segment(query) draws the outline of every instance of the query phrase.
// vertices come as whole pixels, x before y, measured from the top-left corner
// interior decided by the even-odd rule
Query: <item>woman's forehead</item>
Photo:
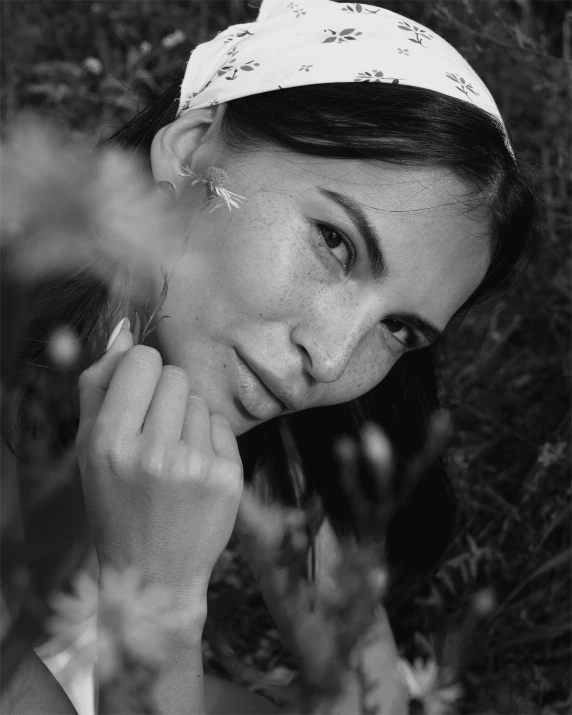
[[[265,189],[297,193],[322,189],[330,189],[343,192],[364,204],[364,209],[374,211],[417,211],[438,212],[446,216],[456,215],[476,206],[474,190],[446,167],[399,166],[379,161],[338,159],[297,155],[289,152],[257,152],[253,158],[255,166],[241,166],[242,170],[249,174],[254,170]],[[248,178],[255,178],[252,174]]]

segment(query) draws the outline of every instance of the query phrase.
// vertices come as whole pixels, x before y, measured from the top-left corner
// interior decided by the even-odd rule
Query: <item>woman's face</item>
[[[346,402],[367,392],[382,381],[396,361],[409,350],[428,346],[483,279],[489,259],[486,220],[465,208],[469,189],[445,169],[406,169],[362,161],[334,160],[263,150],[226,161],[227,189],[247,198],[239,210],[223,208],[201,213],[194,221],[189,246],[172,279],[162,313],[170,317],[161,321],[150,343],[159,348],[165,363],[183,367],[189,375],[192,391],[204,397],[211,411],[227,416],[236,435],[283,413]],[[205,189],[193,187],[178,202],[179,211],[190,194]],[[163,282],[157,271],[155,291],[159,294]]]

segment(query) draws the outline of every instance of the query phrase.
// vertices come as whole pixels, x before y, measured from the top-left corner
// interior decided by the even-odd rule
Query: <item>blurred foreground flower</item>
[[[52,671],[66,683],[71,684],[80,672],[94,665],[97,655],[96,639],[97,619],[98,589],[97,582],[87,574],[82,572],[75,580],[73,594],[59,593],[52,598],[51,604],[53,614],[46,623],[46,628],[52,639],[37,649],[42,658],[49,661]]]
[[[53,127],[46,127],[45,121],[30,115],[21,115],[7,131],[7,139],[2,145],[1,205],[0,222],[2,248],[18,280],[31,281],[74,268],[92,270],[102,279],[109,281],[109,268],[117,261],[139,260],[153,265],[180,244],[181,228],[155,191],[153,183],[130,156],[116,149],[92,153],[69,145]]]
[[[63,653],[69,656],[62,660],[58,676],[72,681],[78,670],[97,662],[99,680],[103,683],[120,678],[126,663],[138,662],[154,670],[160,668],[167,656],[170,639],[184,624],[183,614],[170,610],[171,597],[166,587],[155,585],[143,586],[141,573],[135,567],[120,571],[107,566],[102,569],[98,583],[84,572],[79,575],[74,584],[74,592],[70,594],[59,593],[52,600],[53,614],[46,624],[52,639],[42,654],[48,657]]]
[[[438,412],[431,417],[427,440],[420,452],[408,462],[399,461],[387,436],[377,424],[365,423],[356,436],[342,436],[333,447],[339,468],[337,477],[345,495],[355,532],[352,537],[340,538],[337,543],[337,557],[321,577],[331,582],[329,587],[317,589],[316,582],[307,577],[308,551],[322,524],[323,508],[321,501],[307,497],[301,509],[263,502],[248,486],[244,489],[237,521],[237,529],[242,543],[247,549],[257,579],[263,577],[287,615],[300,671],[300,689],[289,711],[301,713],[329,713],[340,712],[389,714],[395,708],[401,712],[406,704],[406,687],[412,700],[422,699],[425,710],[433,715],[444,715],[460,694],[459,687],[436,677],[450,671],[446,668],[438,669],[435,661],[426,667],[401,665],[401,677],[396,662],[385,662],[381,668],[372,667],[371,652],[379,646],[384,651],[383,604],[390,578],[385,551],[386,530],[393,515],[409,498],[420,478],[438,457],[450,435],[451,429],[448,413]],[[296,464],[296,453],[288,455]]]
[[[166,268],[167,259],[173,258],[175,265],[184,257],[190,236],[190,227],[201,211],[195,211],[190,219],[173,210],[158,193],[154,181],[130,155],[115,148],[90,152],[68,145],[60,133],[33,115],[23,114],[8,129],[2,147],[0,234],[4,266],[8,266],[12,280],[28,285],[70,271],[84,271],[111,286],[122,272],[130,295],[124,299],[131,305],[144,303],[141,316],[136,312],[134,342],[142,342],[165,316],[160,315],[174,271]],[[230,209],[239,207],[244,198],[221,188],[228,178],[222,169],[210,168],[204,177],[197,177],[193,183],[203,183],[208,190],[205,205],[213,211],[224,204]],[[52,361],[63,367],[74,362],[66,350],[72,345],[59,340],[52,344]],[[152,297],[143,294],[158,267],[163,278],[163,289],[152,308]],[[200,270],[199,259],[195,254],[190,271]],[[91,71],[97,71],[95,63],[91,61]]]
[[[241,544],[247,548],[251,565],[262,574],[281,603],[281,607],[288,616],[290,631],[294,642],[301,676],[300,691],[292,713],[319,713],[334,712],[344,701],[348,675],[357,673],[361,651],[368,633],[375,622],[376,612],[385,594],[389,576],[379,549],[369,544],[356,544],[351,539],[340,543],[339,559],[327,577],[331,580],[331,588],[317,592],[314,581],[299,578],[305,570],[309,549],[321,523],[319,506],[312,500],[302,509],[264,503],[249,487],[244,487],[237,523]],[[240,664],[233,668],[240,678]]]
[[[62,325],[52,333],[47,349],[47,353],[52,363],[63,369],[71,366],[75,363],[79,356],[81,348],[80,340],[72,330],[67,326]]]

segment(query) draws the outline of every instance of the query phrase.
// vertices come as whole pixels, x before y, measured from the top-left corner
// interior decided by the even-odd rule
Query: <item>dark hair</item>
[[[256,95],[229,102],[222,117],[221,134],[230,148],[240,151],[260,147],[261,142],[306,154],[335,158],[364,158],[402,165],[445,166],[466,182],[473,189],[466,209],[484,210],[490,222],[492,257],[488,273],[463,310],[509,288],[524,268],[530,255],[530,239],[539,209],[531,183],[506,147],[499,121],[465,101],[404,85],[350,83],[300,87]],[[417,452],[425,440],[429,417],[438,405],[433,349],[426,348],[404,355],[380,384],[364,396],[345,404],[312,409],[263,424],[238,438],[247,480],[261,459],[265,460],[273,476],[270,486],[273,497],[289,502],[296,500],[281,425],[288,428],[298,451],[309,491],[318,492],[333,528],[340,534],[352,531],[332,452],[332,443],[339,434],[355,435],[365,420],[374,420],[386,430],[399,455],[405,458]],[[455,505],[444,465],[440,461],[424,475],[406,506],[392,519],[387,536],[388,554],[396,585],[415,584],[436,565],[450,538],[455,524]],[[17,356],[20,366],[41,365],[41,343],[65,316],[87,346],[101,324],[96,319],[106,311],[107,292],[97,280],[80,274],[42,286],[26,347]],[[177,84],[103,143],[126,149],[141,161],[142,172],[150,169],[149,150],[156,131],[175,119],[179,89]],[[75,432],[70,428],[67,441],[74,440]]]

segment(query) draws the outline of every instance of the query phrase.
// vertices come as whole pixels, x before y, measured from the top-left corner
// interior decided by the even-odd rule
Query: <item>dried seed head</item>
[[[205,173],[205,177],[207,181],[217,186],[224,186],[229,180],[227,173],[222,169],[218,167],[209,167]]]

